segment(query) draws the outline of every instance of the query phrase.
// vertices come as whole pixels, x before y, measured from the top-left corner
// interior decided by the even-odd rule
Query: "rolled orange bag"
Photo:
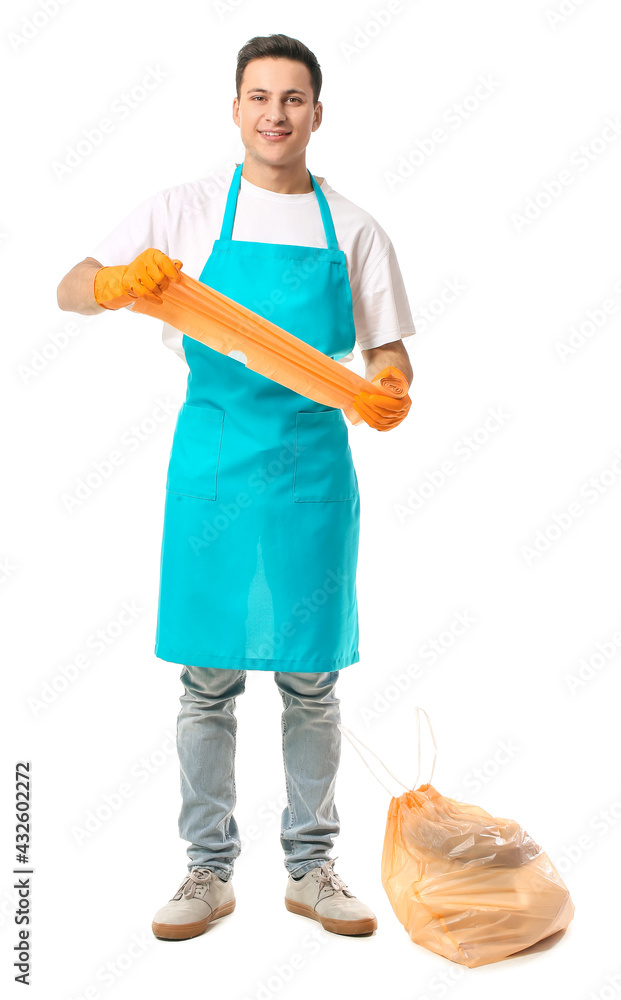
[[[361,394],[383,395],[392,400],[407,397],[407,381],[399,370],[390,366],[379,373],[382,377],[376,382],[370,382],[351,371],[338,362],[243,305],[180,271],[180,280],[171,283],[161,294],[161,304],[139,297],[134,303],[130,311],[145,314],[162,321],[227,356],[232,350],[241,351],[246,357],[246,367],[322,404],[341,408],[354,426],[366,418],[353,407],[354,400],[364,398]]]
[[[393,366],[387,366],[374,376],[372,380],[373,385],[380,384],[394,394],[394,398],[387,399],[384,395],[374,393],[360,392],[356,397],[353,403],[355,409],[371,427],[381,431],[389,430],[398,425],[407,415],[411,406],[411,400],[408,394],[409,384],[403,373]]]

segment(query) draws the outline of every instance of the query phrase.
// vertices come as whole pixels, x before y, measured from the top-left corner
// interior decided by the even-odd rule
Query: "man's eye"
[[[262,100],[264,99],[262,95],[255,95],[250,99],[253,100]],[[292,100],[296,101],[301,102],[301,99],[298,97],[290,97],[289,100]]]

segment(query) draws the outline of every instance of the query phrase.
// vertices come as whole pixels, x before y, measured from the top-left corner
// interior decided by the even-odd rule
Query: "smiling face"
[[[284,167],[294,172],[301,167],[305,170],[305,150],[312,132],[321,124],[322,110],[321,101],[314,105],[310,72],[304,63],[287,59],[270,57],[251,60],[244,69],[240,89],[240,98],[235,98],[233,104],[233,117],[241,132],[241,138],[246,150],[246,159],[251,158],[256,168]],[[279,133],[272,137],[267,133]]]

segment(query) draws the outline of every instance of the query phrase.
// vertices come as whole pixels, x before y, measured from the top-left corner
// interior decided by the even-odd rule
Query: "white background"
[[[2,770],[3,831],[0,876],[1,976],[13,980],[14,760],[32,760],[32,996],[50,998],[214,995],[232,998],[338,996],[419,998],[614,997],[621,992],[618,906],[621,791],[619,785],[620,499],[621,495],[619,182],[621,154],[618,42],[621,19],[615,0],[417,1],[387,4],[255,2],[47,3],[28,1],[3,9],[2,385],[3,465],[0,604],[3,622],[4,725],[11,735]],[[406,342],[415,369],[412,412],[400,427],[383,435],[364,425],[348,429],[361,489],[361,539],[358,578],[361,659],[338,678],[342,720],[409,786],[417,780],[415,705],[430,713],[438,745],[434,786],[524,825],[562,872],[577,910],[569,930],[552,948],[469,971],[414,945],[396,918],[380,881],[380,861],[389,796],[344,736],[336,799],[343,829],[333,851],[337,870],[379,918],[372,937],[340,937],[283,908],[286,874],[278,837],[284,790],[278,692],[271,673],[248,672],[246,694],[238,700],[237,820],[247,842],[235,868],[236,910],[193,941],[161,943],[149,931],[153,914],[174,893],[186,869],[185,843],[178,838],[179,774],[173,739],[181,689],[178,666],[155,658],[153,650],[166,465],[187,369],[159,340],[160,324],[128,312],[91,319],[57,309],[57,283],[134,207],[158,189],[217,172],[244,152],[231,113],[237,52],[250,37],[274,32],[300,37],[317,55],[324,74],[324,121],[306,151],[309,168],[380,221],[396,246],[418,332]],[[63,498],[118,447],[125,460],[70,513]],[[88,650],[89,635],[113,627],[124,601],[141,609],[100,656]],[[113,130],[60,177],[57,166],[105,116]],[[133,794],[81,841],[75,831],[125,782]],[[162,79],[123,117],[114,109],[155,67]],[[91,660],[60,693],[64,669],[86,652]],[[458,612],[475,620],[459,639],[446,632]],[[434,749],[425,731],[422,781],[428,778]],[[171,415],[158,424],[151,419],[161,399],[170,401]],[[492,94],[475,96],[482,79],[494,80]],[[425,652],[431,639],[443,650],[434,662]],[[138,427],[144,439],[133,451],[127,442]],[[410,157],[409,176],[389,181]],[[462,290],[443,302],[449,281]],[[397,796],[403,790],[377,768]],[[492,410],[505,416],[484,428]]]

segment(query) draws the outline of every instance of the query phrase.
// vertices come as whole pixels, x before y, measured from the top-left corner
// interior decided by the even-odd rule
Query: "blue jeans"
[[[241,852],[240,834],[233,813],[236,802],[235,767],[236,729],[235,698],[245,690],[246,670],[184,666],[181,673],[184,690],[177,722],[177,748],[180,762],[182,806],[179,818],[179,832],[182,839],[190,842],[188,870],[200,866],[211,867],[224,879],[232,876],[235,860]],[[287,803],[282,813],[280,841],[285,854],[284,863],[289,874],[300,875],[329,859],[329,852],[340,829],[334,794],[341,750],[340,703],[334,692],[339,672],[273,672],[283,700],[282,741]]]

